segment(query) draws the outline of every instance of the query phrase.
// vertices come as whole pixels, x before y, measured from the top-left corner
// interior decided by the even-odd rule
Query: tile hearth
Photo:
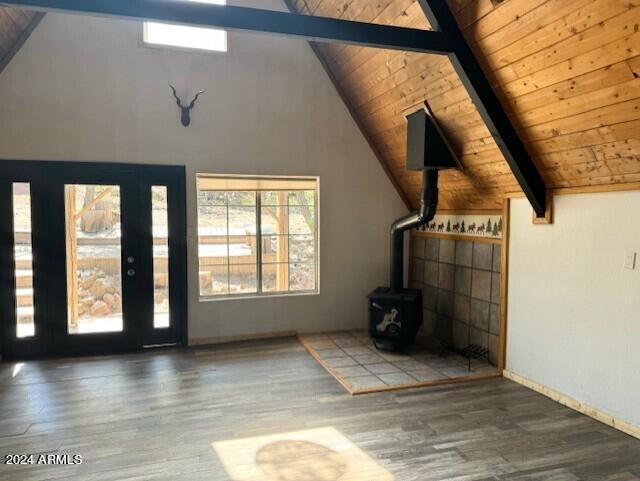
[[[350,393],[355,394],[424,386],[457,381],[464,379],[479,379],[498,375],[498,369],[484,360],[472,360],[470,371],[468,367],[468,362],[465,357],[447,350],[435,351],[415,342],[407,352],[399,353],[380,351],[376,349],[365,330],[299,335],[300,340],[311,355],[345,387]]]

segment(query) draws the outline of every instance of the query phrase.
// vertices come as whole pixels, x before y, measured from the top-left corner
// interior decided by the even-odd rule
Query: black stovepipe
[[[418,211],[397,220],[393,223],[390,231],[391,237],[391,257],[390,284],[392,292],[401,292],[403,288],[404,276],[403,272],[404,256],[404,231],[426,224],[432,220],[436,212],[438,201],[438,170],[432,169],[425,169],[423,172],[423,183],[420,201],[420,206]]]

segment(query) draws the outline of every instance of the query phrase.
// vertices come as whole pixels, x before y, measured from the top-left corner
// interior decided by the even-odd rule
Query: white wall
[[[640,426],[640,269],[630,270],[623,269],[625,250],[640,252],[640,192],[556,196],[554,200],[554,224],[549,226],[531,225],[531,208],[525,199],[514,199],[511,204],[508,305],[507,369],[627,422]]]
[[[192,244],[189,249],[189,335],[192,342],[213,338],[288,331],[313,331],[366,326],[366,294],[378,285],[387,284],[388,260],[387,234],[391,220],[407,212],[307,43],[267,35],[229,34],[229,54],[202,54],[143,47],[139,43],[141,25],[137,23],[49,14],[0,77],[0,158],[74,160],[187,165],[188,225],[193,235],[196,226],[195,179],[196,172],[321,176],[321,295],[313,296],[198,303],[197,252]],[[208,90],[192,112],[192,125],[187,130],[179,124],[179,113],[166,83],[172,82],[185,97],[200,89]],[[279,0],[260,0],[259,7],[285,9]]]

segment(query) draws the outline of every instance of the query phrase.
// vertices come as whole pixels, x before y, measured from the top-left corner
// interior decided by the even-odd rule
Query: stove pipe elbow
[[[403,290],[404,276],[404,232],[411,229],[421,226],[431,221],[435,215],[438,202],[438,169],[423,169],[423,182],[420,200],[419,210],[409,215],[396,220],[392,225],[390,233],[391,241],[391,254],[390,287],[393,292],[399,292]]]

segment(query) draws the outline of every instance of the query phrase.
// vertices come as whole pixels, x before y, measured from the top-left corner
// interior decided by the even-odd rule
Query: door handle
[[[127,270],[127,274],[130,278],[131,277],[135,276],[135,271],[134,269],[131,269]]]

